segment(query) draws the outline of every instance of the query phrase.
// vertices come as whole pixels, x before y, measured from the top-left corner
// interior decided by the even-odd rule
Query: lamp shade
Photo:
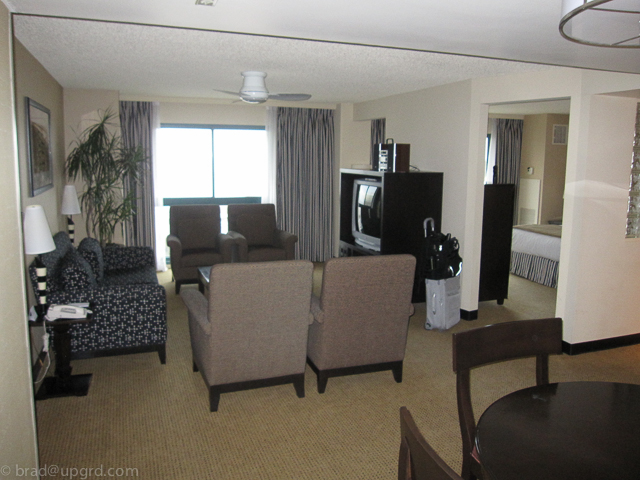
[[[65,215],[69,215],[80,214],[81,211],[75,186],[73,185],[66,185],[64,188],[61,209],[61,213]]]
[[[24,235],[24,245],[26,254],[39,254],[49,252],[55,250],[55,246],[44,210],[41,205],[27,206],[25,210],[23,227]]]

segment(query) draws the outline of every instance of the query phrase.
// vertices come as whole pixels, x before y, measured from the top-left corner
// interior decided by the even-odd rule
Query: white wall
[[[15,465],[31,470],[38,467],[36,428],[27,325],[27,311],[21,225],[21,213],[18,168],[12,62],[12,42],[9,13],[4,3],[0,2],[0,190],[2,194],[2,206],[0,210],[0,248],[5,254],[0,257],[0,267],[3,274],[0,289],[0,304],[2,308],[0,315],[0,363],[2,367],[0,375],[0,414],[1,421],[0,442],[0,465],[8,466],[12,472],[5,478],[16,478]]]
[[[444,171],[445,185],[443,212],[443,231],[450,232],[460,239],[464,262],[462,282],[462,309],[477,310],[482,214],[484,147],[489,104],[570,98],[571,104],[567,169],[567,184],[575,188],[565,197],[563,238],[556,314],[565,320],[564,340],[572,344],[612,337],[640,333],[640,322],[637,315],[640,280],[636,263],[640,256],[640,240],[624,239],[624,222],[633,137],[633,113],[640,89],[640,76],[562,68],[552,68],[541,72],[472,80],[355,105],[355,120],[387,117],[387,134],[398,142],[411,144],[411,162],[424,170]],[[600,97],[601,93],[628,92],[634,97]]]
[[[91,126],[103,116],[104,112],[108,110],[114,114],[114,131],[119,132],[119,95],[118,91],[102,90],[70,89],[64,89],[63,93],[64,111],[64,123],[65,127],[64,136],[66,149],[65,158],[70,153],[79,135],[87,128]],[[84,215],[74,215],[76,244],[87,235]],[[113,242],[123,243],[121,228],[116,228]],[[83,182],[79,179],[76,183],[76,188],[79,195],[83,192]]]

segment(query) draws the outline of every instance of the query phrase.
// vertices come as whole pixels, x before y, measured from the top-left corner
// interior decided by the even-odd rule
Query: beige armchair
[[[221,393],[250,389],[267,386],[293,383],[298,397],[304,398],[304,378],[308,330],[311,321],[310,306],[313,264],[308,261],[284,261],[244,264],[236,263],[214,265],[211,270],[209,295],[207,299],[196,289],[185,289],[181,294],[188,312],[194,371],[200,371],[209,391],[210,411],[217,411]]]
[[[385,370],[392,370],[396,382],[401,382],[409,319],[415,310],[411,302],[416,260],[414,256],[404,254],[335,258],[327,261],[324,269],[321,296],[312,298],[312,310],[315,320],[310,327],[308,345],[308,362],[317,375],[318,392],[323,394],[329,377]]]
[[[198,283],[198,267],[231,262],[232,258],[234,241],[230,235],[220,233],[220,207],[216,205],[180,205],[170,207],[170,234],[167,238],[167,244],[170,248],[171,268],[175,283],[175,293],[179,293],[182,284]]]
[[[292,233],[277,229],[275,208],[274,204],[230,204],[228,208],[228,226],[229,233],[234,239],[238,247],[238,262],[255,262],[281,260],[293,260],[295,256],[295,247],[298,237]]]

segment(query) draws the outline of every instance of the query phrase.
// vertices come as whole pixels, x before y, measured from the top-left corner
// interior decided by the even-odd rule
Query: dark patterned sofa
[[[64,304],[86,302],[92,303],[94,315],[92,322],[72,326],[70,330],[71,338],[71,359],[157,351],[163,365],[167,359],[165,349],[167,334],[166,311],[166,295],[164,287],[158,284],[153,249],[146,247],[132,247],[110,246],[103,249],[96,239],[86,238],[75,248],[66,232],[59,232],[53,237],[57,249],[41,256],[47,270],[47,300],[49,304]],[[35,265],[29,267],[30,277],[35,291],[37,284]]]

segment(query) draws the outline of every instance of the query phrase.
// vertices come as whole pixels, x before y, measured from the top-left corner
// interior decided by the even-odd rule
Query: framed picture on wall
[[[28,164],[30,188],[30,196],[34,197],[53,187],[53,164],[51,150],[50,119],[50,112],[47,108],[25,96],[26,112],[27,134]]]

